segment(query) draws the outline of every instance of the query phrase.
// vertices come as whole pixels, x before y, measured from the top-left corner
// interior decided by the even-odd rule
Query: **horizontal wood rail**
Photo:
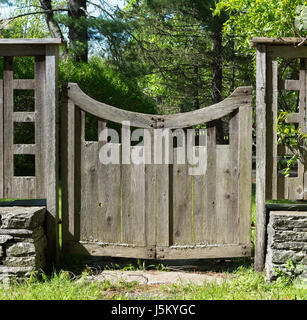
[[[212,121],[223,117],[240,107],[251,103],[252,99],[252,87],[238,87],[229,97],[218,103],[201,109],[189,112],[170,115],[153,115],[133,112],[117,108],[95,100],[84,93],[75,82],[66,84],[68,98],[82,110],[100,118],[109,121],[120,123],[124,121],[130,121],[130,125],[134,127],[149,128],[167,128],[171,129],[188,127],[202,123]]]

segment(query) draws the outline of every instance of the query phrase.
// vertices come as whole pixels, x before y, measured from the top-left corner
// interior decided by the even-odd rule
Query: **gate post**
[[[46,223],[48,246],[47,263],[49,271],[58,265],[59,252],[58,215],[59,211],[58,196],[58,132],[57,124],[58,120],[58,85],[57,81],[58,61],[58,52],[61,39],[0,39],[0,56],[4,57],[4,79],[0,81],[0,149],[1,153],[0,164],[0,197],[4,198],[27,199],[46,199]],[[14,59],[18,56],[34,57],[34,79],[14,79]],[[32,144],[23,143],[18,145],[14,143],[14,124],[23,122],[34,122],[35,142]],[[34,110],[30,110],[19,112],[14,109],[14,90],[34,90]],[[14,169],[14,157],[16,155],[32,155],[35,169],[31,176],[15,174]]]

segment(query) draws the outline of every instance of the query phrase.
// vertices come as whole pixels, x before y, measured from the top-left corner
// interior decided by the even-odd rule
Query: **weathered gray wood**
[[[239,226],[240,212],[239,208],[240,186],[239,179],[241,174],[240,169],[240,145],[241,143],[239,134],[240,132],[240,112],[242,107],[231,114],[229,122],[229,156],[223,158],[228,160],[229,164],[221,164],[224,169],[222,172],[221,177],[217,176],[217,183],[224,180],[224,187],[225,189],[224,198],[217,200],[217,203],[223,203],[222,211],[226,212],[227,214],[223,221],[226,221],[227,227],[223,232],[226,236],[223,243],[239,243]],[[217,190],[220,190],[219,186],[217,184]],[[227,148],[225,148],[225,152],[227,155]],[[216,212],[219,212],[218,208]]]
[[[0,80],[0,198],[3,198],[4,196],[4,189],[3,191],[4,185],[4,178],[3,174],[4,174],[3,170],[4,152],[4,144],[3,146],[4,141],[3,114],[3,80]]]
[[[285,80],[284,83],[284,89],[287,90],[300,90],[300,81],[298,80]],[[276,59],[272,60],[275,61],[276,61]]]
[[[277,135],[276,126],[277,122],[278,100],[278,68],[278,64],[276,59],[267,58],[266,65],[267,72],[266,77],[267,84],[266,99],[266,141],[267,145],[266,150],[266,199],[277,199]]]
[[[64,86],[61,107],[61,147],[63,151],[61,160],[62,180],[62,218],[61,216],[62,224],[62,243],[64,244],[68,241],[70,241],[75,238],[76,233],[75,226],[75,215],[77,215],[76,200],[80,195],[75,193],[75,189],[77,188],[76,171],[80,171],[80,162],[77,162],[75,151],[75,146],[80,144],[81,135],[80,128],[80,118],[74,116],[80,112],[68,98],[66,90]],[[79,131],[75,129],[79,127]],[[78,169],[75,167],[79,165]]]
[[[225,244],[219,245],[206,245],[184,246],[157,247],[157,255],[162,259],[191,259],[210,258],[225,257],[223,258],[232,257],[236,257],[249,256],[251,251],[250,246],[241,245]]]
[[[36,80],[32,79],[14,79],[13,84],[14,89],[23,90],[34,90],[35,88],[35,84]],[[43,84],[40,82],[36,82],[40,85]],[[42,76],[44,76],[44,72],[42,72]],[[37,79],[36,77],[35,75],[35,79]]]
[[[45,69],[46,74],[44,102],[45,108],[43,115],[43,121],[42,125],[44,129],[44,136],[43,140],[44,148],[44,157],[45,179],[47,206],[47,221],[48,251],[50,259],[49,264],[52,260],[56,266],[58,265],[59,243],[59,239],[58,234],[59,230],[58,221],[58,214],[59,210],[58,203],[58,135],[57,125],[58,121],[58,90],[57,86],[58,82],[58,46],[54,45],[46,45]]]
[[[1,39],[0,40],[0,44],[1,46],[5,45],[9,46],[14,45],[23,45],[23,44],[35,49],[39,44],[43,45],[56,44],[62,44],[62,40],[58,38],[35,38],[31,39],[19,38],[11,38],[7,39],[3,38]]]
[[[132,163],[129,165],[122,164],[121,169],[122,193],[122,242],[125,243],[139,245],[146,245],[145,224],[145,164],[134,164]],[[137,148],[145,148],[140,146],[136,146],[131,148],[131,152]]]
[[[99,219],[98,224],[98,240],[108,243],[113,243],[120,242],[121,236],[121,171],[120,173],[121,168],[120,164],[104,164],[99,161],[98,155],[97,154],[98,164],[98,173],[97,177],[98,181],[98,215]],[[121,145],[117,143],[113,143],[109,146],[111,150],[120,154]],[[106,127],[106,123],[103,121],[98,121],[98,136]],[[106,142],[98,140],[98,151],[99,152]]]
[[[218,103],[198,110],[185,113],[172,115],[168,115],[164,116],[164,128],[183,128],[192,126],[201,123],[213,121],[217,119],[221,118],[227,115],[238,108],[238,107],[247,103],[247,98],[251,95],[252,87],[238,87],[229,97]]]
[[[255,37],[251,39],[252,47],[255,47],[261,44],[269,45],[273,45],[277,46],[282,45],[291,45],[291,48],[294,48],[293,45],[297,45],[301,43],[303,44],[301,45],[306,45],[307,43],[305,42],[303,42],[303,38],[295,37]]]
[[[223,101],[215,105],[198,110],[182,114],[159,116],[137,113],[119,109],[97,101],[88,96],[74,83],[69,83],[68,87],[69,89],[68,94],[69,98],[83,110],[92,114],[100,118],[114,122],[121,123],[124,121],[130,121],[131,126],[146,128],[150,128],[155,127],[158,122],[163,123],[164,128],[182,128],[217,119],[228,114],[246,102],[246,98],[251,94],[251,87],[239,87],[227,98]]]
[[[36,45],[16,44],[12,44],[8,45],[0,45],[0,56],[12,57],[17,56],[28,56],[45,55],[46,51],[46,46],[44,45]]]
[[[98,224],[103,222],[102,221],[98,221],[99,217],[99,213],[98,186],[98,143],[94,141],[86,141],[81,143],[81,199],[80,222],[80,240],[84,240],[91,241],[97,240],[97,236]]]
[[[206,133],[207,137],[206,146],[194,147],[195,152],[204,149],[203,154],[206,159],[203,165],[208,169],[199,176],[191,176],[191,163],[177,163],[179,146],[174,151],[174,165],[160,164],[138,164],[130,163],[130,152],[135,154],[145,150],[147,145],[128,148],[129,157],[123,159],[119,170],[109,164],[100,164],[98,157],[99,150],[107,141],[84,142],[84,110],[81,114],[82,158],[81,169],[81,217],[80,221],[81,237],[74,242],[66,241],[62,244],[66,252],[84,254],[119,256],[123,257],[154,258],[160,259],[182,257],[220,257],[227,249],[230,256],[242,256],[250,254],[249,243],[246,239],[251,235],[247,223],[250,213],[248,205],[250,194],[246,201],[238,205],[238,192],[248,187],[248,183],[238,183],[241,166],[246,175],[251,174],[251,169],[248,165],[251,161],[250,154],[242,156],[242,162],[246,161],[246,165],[239,163],[240,153],[248,152],[248,147],[239,145],[238,133],[242,134],[242,142],[247,143],[251,131],[249,119],[238,111],[236,119],[230,130],[230,136],[237,140],[231,145],[216,146],[216,129],[214,123],[209,123]],[[130,128],[124,123],[121,136],[122,148],[130,139]],[[244,93],[244,101],[234,109],[249,107],[250,113],[251,97],[250,90]],[[154,116],[151,120],[155,127],[159,127],[163,121]],[[98,134],[105,126],[105,120],[99,120]],[[233,245],[241,242],[241,238],[245,247]],[[240,228],[241,219],[247,228]],[[210,250],[210,244],[219,249]],[[153,146],[150,153],[153,159]]]
[[[43,117],[45,105],[44,106],[45,92],[46,88],[45,85],[46,77],[45,73],[46,71],[45,60],[45,56],[36,56],[35,59],[34,71],[35,75],[35,81],[25,81],[35,85],[35,164],[36,186],[36,196],[43,199],[46,193],[45,180],[44,148],[43,142],[44,130],[42,125],[43,121]],[[28,116],[26,119],[29,119],[29,114]]]
[[[86,241],[76,242],[72,241],[65,243],[65,252],[72,254],[82,255],[103,256],[122,257],[131,258],[148,259],[148,248],[144,246],[135,246],[133,245],[129,246],[125,244],[121,245],[122,244],[110,244],[102,242],[84,242]]]
[[[12,189],[10,193],[10,197],[12,198],[27,199],[32,198],[32,199],[36,197],[36,177],[13,177],[12,180],[11,185],[12,183]]]
[[[257,128],[256,147],[257,148],[256,155],[256,217],[255,240],[255,271],[262,271],[264,267],[265,257],[265,244],[266,224],[265,205],[266,183],[266,128],[266,104],[265,100],[266,92],[266,49],[264,45],[257,46],[256,59],[256,80],[257,78],[256,87],[256,124]]]
[[[14,154],[36,154],[36,144],[14,144],[13,150]]]
[[[173,244],[191,244],[193,236],[192,233],[193,232],[192,227],[192,176],[188,174],[189,166],[187,162],[184,164],[179,164],[178,157],[178,148],[175,148],[173,157],[174,157],[172,186],[173,196],[173,202],[172,206],[173,210],[172,214],[173,228]],[[185,153],[187,152],[185,149]]]
[[[198,165],[203,167],[203,173],[198,175],[192,176],[192,177],[193,213],[194,244],[202,244],[206,243],[207,238],[205,233],[207,220],[206,222],[205,218],[207,215],[206,211],[207,209],[207,184],[206,177],[207,155],[207,150],[206,146],[195,147],[195,155],[198,157],[203,154],[204,160],[203,158],[204,163]],[[203,151],[199,150],[203,148]]]
[[[253,114],[252,105],[252,100],[250,97],[250,103],[247,105],[239,109],[239,139],[240,143],[239,148],[239,195],[238,193],[239,209],[238,229],[239,243],[241,244],[246,244],[247,247],[249,247],[251,240],[251,207],[252,199],[251,201],[252,191],[252,112]]]
[[[146,231],[146,242],[147,246],[155,246],[157,241],[156,236],[159,231],[158,230],[156,225],[158,221],[157,220],[157,214],[161,214],[160,213],[157,209],[158,204],[157,193],[160,191],[157,187],[157,174],[159,171],[158,166],[154,164],[154,129],[150,129],[150,141],[146,140],[144,145],[145,149],[145,152],[150,152],[150,157],[148,154],[148,159],[150,158],[150,163],[145,163],[145,201]],[[167,215],[168,213],[168,207],[167,209]],[[161,212],[162,216],[164,212]],[[168,235],[168,229],[166,233]],[[151,254],[154,255],[154,252]]]
[[[13,122],[35,122],[37,117],[37,112],[14,112],[12,118],[13,116]]]
[[[3,147],[4,156],[3,157],[5,166],[4,171],[4,197],[7,198],[11,197],[12,187],[12,180],[14,173],[13,145],[13,122],[12,120],[13,110],[13,57],[4,57],[3,86],[3,104],[4,112],[3,110],[4,124],[4,149]]]
[[[303,46],[297,47],[286,45],[281,45],[279,46],[267,46],[267,55],[272,58],[278,58],[276,57],[285,58],[307,58],[307,54],[306,47]]]
[[[216,207],[216,191],[217,193],[216,184],[216,126],[212,122],[207,125],[206,133],[207,149],[207,166],[206,179],[207,187],[206,189],[207,193],[206,197],[207,203],[206,215],[204,224],[205,232],[206,236],[205,241],[209,244],[215,243],[217,226]]]

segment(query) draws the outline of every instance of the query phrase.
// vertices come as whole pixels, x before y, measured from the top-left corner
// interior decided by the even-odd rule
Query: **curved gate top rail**
[[[218,103],[204,108],[189,112],[170,115],[155,115],[133,112],[117,108],[95,100],[84,93],[75,82],[66,84],[68,98],[82,110],[98,117],[102,119],[118,123],[122,123],[124,121],[130,121],[130,125],[134,127],[149,128],[167,128],[171,129],[188,127],[202,123],[212,121],[224,117],[238,108],[247,104],[250,104],[252,99],[252,87],[238,87],[229,97]]]

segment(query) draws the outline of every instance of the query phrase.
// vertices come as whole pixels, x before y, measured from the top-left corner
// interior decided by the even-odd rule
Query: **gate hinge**
[[[151,117],[151,121],[152,119],[153,123],[151,123],[151,126],[153,129],[164,128],[164,121],[165,121],[163,117]]]
[[[147,247],[147,255],[148,259],[155,259],[156,257],[156,247],[154,246],[149,246],[151,247]]]

